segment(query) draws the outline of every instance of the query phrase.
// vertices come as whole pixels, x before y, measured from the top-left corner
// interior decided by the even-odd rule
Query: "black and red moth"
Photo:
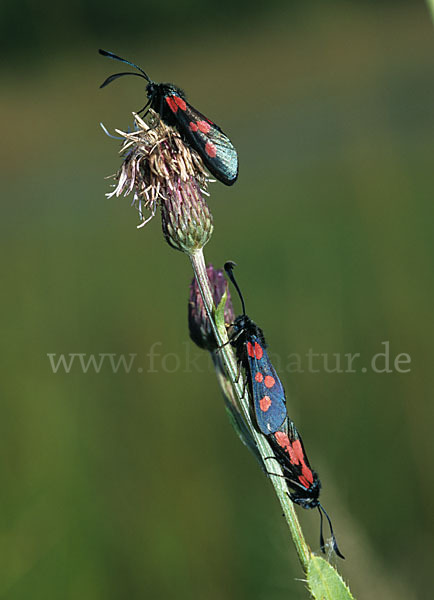
[[[329,515],[319,501],[321,483],[316,472],[311,469],[302,440],[292,420],[288,416],[280,430],[267,437],[274,452],[274,457],[278,462],[283,472],[283,476],[290,491],[288,495],[293,502],[306,509],[318,508],[321,520],[320,529],[320,548],[325,553],[325,548],[323,532],[323,513],[326,517],[330,528],[333,550],[340,558],[345,559],[344,555],[340,552]]]
[[[256,422],[260,431],[267,436],[274,453],[273,458],[277,460],[282,469],[285,481],[290,491],[289,496],[292,501],[306,509],[318,508],[321,519],[320,547],[324,553],[323,513],[326,517],[330,527],[333,549],[339,557],[344,558],[338,547],[329,516],[319,501],[321,483],[317,474],[311,468],[300,436],[294,424],[287,414],[285,392],[267,353],[265,339],[262,329],[247,316],[243,296],[233,274],[234,263],[228,260],[224,267],[227,274],[237,290],[242,304],[243,314],[237,317],[232,326],[230,341],[236,351],[237,359],[245,371],[250,392],[253,402]]]
[[[100,87],[102,88],[121,76],[132,75],[142,77],[148,82],[146,88],[148,102],[142,110],[145,110],[148,106],[158,113],[165,124],[176,128],[187,144],[197,152],[212,175],[226,185],[231,185],[236,181],[238,174],[238,160],[237,153],[232,143],[219,127],[188,103],[184,91],[171,83],[156,83],[137,65],[110,52],[100,49],[99,53],[104,56],[128,64],[140,72],[123,72],[109,76]]]

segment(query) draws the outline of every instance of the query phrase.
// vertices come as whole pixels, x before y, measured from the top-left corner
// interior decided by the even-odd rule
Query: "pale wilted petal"
[[[133,203],[138,211],[142,226],[155,215],[157,207],[176,194],[179,201],[179,189],[185,190],[190,197],[205,194],[209,179],[199,155],[184,142],[177,130],[164,124],[151,109],[149,113],[155,124],[149,125],[134,112],[134,130],[130,132],[116,130],[123,142],[120,151],[124,161],[118,173],[112,176],[116,180],[113,191],[105,195],[109,198],[123,196],[134,193]],[[145,215],[148,210],[150,215]]]

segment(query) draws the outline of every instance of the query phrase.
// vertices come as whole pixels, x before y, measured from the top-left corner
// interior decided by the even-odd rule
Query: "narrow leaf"
[[[226,335],[225,318],[224,312],[228,295],[227,288],[226,288],[216,309],[214,315],[216,326],[220,333]]]

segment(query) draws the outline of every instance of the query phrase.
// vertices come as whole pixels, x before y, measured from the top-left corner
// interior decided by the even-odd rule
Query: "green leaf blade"
[[[340,575],[327,561],[320,557],[313,555],[308,565],[307,576],[309,588],[312,595],[315,600],[354,600],[352,594]]]

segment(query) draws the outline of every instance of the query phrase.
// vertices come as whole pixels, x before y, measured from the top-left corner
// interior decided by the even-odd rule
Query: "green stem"
[[[242,376],[237,379],[238,370],[236,359],[231,346],[228,342],[228,338],[225,328],[218,328],[215,322],[214,315],[215,309],[212,292],[206,268],[203,251],[199,249],[190,254],[191,261],[195,276],[210,323],[218,345],[221,358],[229,376],[240,409],[249,430],[256,443],[260,454],[265,465],[269,464],[266,459],[274,455],[265,436],[257,432],[251,420],[250,414],[249,399],[243,394],[244,384]],[[280,465],[274,460],[272,469],[277,475],[270,474],[270,478],[280,502],[301,564],[305,573],[312,554],[305,540],[292,502],[289,498]]]
[[[434,21],[434,0],[427,0],[427,4],[430,11],[432,20]]]

